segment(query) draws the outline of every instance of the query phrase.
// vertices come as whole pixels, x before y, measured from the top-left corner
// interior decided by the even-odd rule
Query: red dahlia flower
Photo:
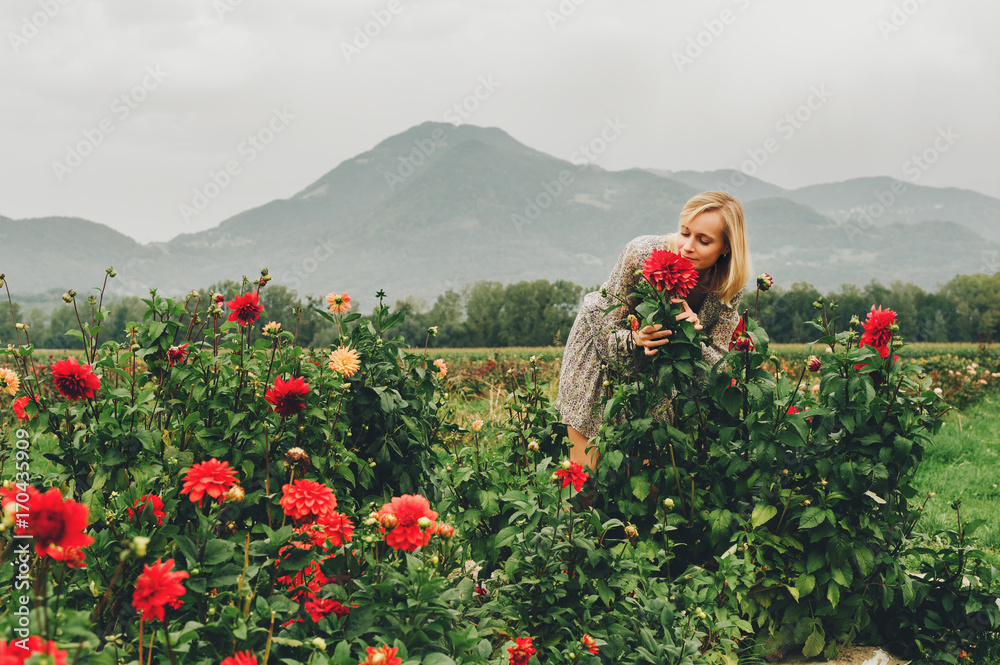
[[[358,665],[401,665],[402,659],[396,656],[398,648],[384,645],[378,649],[371,647],[367,647],[367,659]]]
[[[273,388],[266,391],[265,400],[272,404],[272,409],[284,418],[301,412],[304,408],[302,397],[309,393],[309,387],[302,377],[297,377],[286,382],[281,377],[277,377]]]
[[[629,314],[628,317],[629,326],[632,331],[638,331],[640,327],[640,323],[638,318],[634,314]]]
[[[14,641],[0,640],[0,665],[22,665],[31,657],[36,654],[46,654],[51,660],[45,658],[45,662],[55,665],[66,665],[67,652],[59,650],[55,641],[48,641],[37,635],[32,635],[27,638],[26,648],[22,647],[23,642],[19,640]]]
[[[891,327],[896,323],[896,314],[893,310],[877,308],[873,305],[864,325],[864,332],[861,337],[859,346],[870,346],[876,349],[884,360],[889,354],[889,347],[893,334]]]
[[[746,352],[754,350],[755,347],[751,339],[746,333],[744,320],[741,317],[731,339],[728,349],[730,352],[735,348],[740,352]]]
[[[799,411],[796,406],[793,405],[789,405],[786,411],[786,414],[795,414],[799,413]]]
[[[562,480],[561,489],[565,488],[571,484],[577,492],[581,491],[583,484],[589,477],[581,464],[574,462],[563,462],[563,467],[555,472],[553,476]]]
[[[26,412],[25,408],[32,399],[27,396],[23,396],[14,400],[12,406],[17,419],[25,421],[29,421],[33,418]],[[34,403],[40,407],[40,403],[36,397]]]
[[[249,651],[235,652],[234,655],[226,658],[221,661],[220,665],[258,665],[256,655]]]
[[[290,484],[286,484],[282,487],[283,495],[279,503],[287,515],[297,521],[304,522],[312,522],[321,521],[337,507],[337,501],[332,489],[318,482],[304,479],[299,479]]]
[[[822,366],[822,361],[818,357],[814,356],[809,356],[807,367],[810,372],[819,372]]]
[[[644,262],[643,275],[654,287],[658,292],[669,291],[679,298],[684,298],[697,283],[699,275],[688,260],[675,253],[658,249],[653,249],[651,256]]]
[[[599,648],[596,642],[593,637],[588,634],[584,634],[581,640],[582,646],[586,649],[592,654],[599,654]]]
[[[129,519],[133,519],[133,508],[135,508],[135,512],[141,515],[151,515],[155,517],[158,525],[162,525],[165,517],[163,500],[157,495],[147,494],[134,501],[132,508],[127,508]]]
[[[329,578],[322,574],[318,561],[310,561],[302,570],[298,571],[292,576],[286,575],[278,577],[276,581],[290,590],[292,598],[297,602],[302,603],[308,600],[315,600],[318,592],[325,586],[335,582],[334,578]],[[284,559],[292,553],[284,554],[285,546],[280,553]],[[310,549],[301,546],[297,543],[292,544],[300,549]]]
[[[510,665],[525,665],[531,657],[537,650],[532,647],[532,637],[527,637],[523,638],[516,638],[514,647],[507,649],[510,654],[509,659]]]
[[[326,616],[332,613],[338,618],[348,615],[351,609],[336,600],[329,598],[315,598],[304,603],[303,607],[310,616],[314,622],[318,622]]]
[[[176,364],[180,363],[184,363],[189,352],[187,349],[188,344],[186,343],[179,346],[171,346],[167,351],[169,365],[172,367]]]
[[[180,494],[189,494],[190,501],[198,503],[200,508],[203,504],[203,498],[206,493],[213,498],[219,499],[225,495],[235,482],[235,470],[229,467],[228,462],[222,461],[213,458],[205,462],[193,465],[185,474],[185,481]]]
[[[354,529],[354,524],[346,515],[331,510],[318,522],[297,528],[296,532],[306,535],[314,546],[326,549],[325,544],[328,539],[333,547],[341,547],[344,543],[352,540]]]
[[[402,549],[406,551],[414,551],[419,547],[426,545],[435,531],[438,513],[430,509],[430,505],[427,499],[420,495],[403,495],[391,499],[390,503],[384,504],[379,512],[379,520],[383,525],[395,523],[385,537],[385,542],[394,549]],[[428,524],[423,529],[420,525],[421,518],[425,518]]]
[[[172,571],[174,560],[170,559],[162,563],[160,558],[151,565],[144,565],[143,572],[136,581],[133,599],[133,606],[140,613],[140,620],[164,619],[164,606],[168,604],[172,607],[178,607],[181,603],[177,600],[186,592],[181,580],[190,576],[186,571]]]
[[[100,381],[93,373],[90,365],[80,365],[75,357],[71,356],[66,359],[52,364],[50,368],[53,383],[62,396],[72,401],[93,398],[95,394],[100,388]]]
[[[66,549],[58,546],[49,546],[46,551],[46,555],[55,560],[64,562],[70,568],[85,568],[85,554],[81,548],[75,547]]]
[[[233,300],[225,303],[232,311],[228,318],[228,321],[237,321],[239,325],[246,326],[253,324],[257,319],[263,310],[263,306],[259,304],[258,291],[254,291],[237,297]]]
[[[68,549],[85,547],[94,542],[94,538],[84,533],[86,528],[89,511],[87,507],[70,499],[64,499],[59,489],[51,488],[45,493],[29,493],[30,498],[28,502],[29,526],[23,531],[33,537],[37,554],[41,556],[45,555],[50,545]]]

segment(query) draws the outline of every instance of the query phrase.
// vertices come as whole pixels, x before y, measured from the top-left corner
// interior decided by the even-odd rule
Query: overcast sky
[[[0,151],[0,215],[20,218],[67,214],[101,222],[144,242],[208,228],[243,210],[294,194],[334,167],[392,135],[429,119],[499,127],[529,146],[567,160],[614,122],[619,134],[593,162],[612,171],[634,167],[705,170],[740,168],[786,188],[880,174],[929,186],[956,186],[1000,197],[1000,42],[995,35],[1000,6],[988,0],[710,0],[4,0],[0,7]],[[216,195],[203,210],[185,220],[179,210],[205,190]],[[209,183],[230,161],[239,169],[217,191]]]

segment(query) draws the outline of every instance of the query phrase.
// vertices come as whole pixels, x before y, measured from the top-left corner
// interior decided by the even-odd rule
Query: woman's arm
[[[597,331],[596,347],[601,360],[615,359],[622,360],[630,358],[634,346],[627,320],[627,315],[636,302],[629,301],[627,306],[620,307],[605,316],[604,312],[610,306],[627,298],[628,294],[634,291],[637,282],[636,271],[640,269],[652,250],[662,244],[663,236],[641,236],[630,241],[622,251],[608,279],[603,285],[591,309],[593,330]]]

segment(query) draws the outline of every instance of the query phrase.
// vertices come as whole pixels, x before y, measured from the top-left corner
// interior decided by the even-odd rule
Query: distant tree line
[[[815,330],[806,324],[820,312],[813,305],[822,296],[828,305],[837,302],[838,329],[845,329],[855,314],[863,321],[872,304],[892,309],[898,313],[902,336],[913,342],[1000,342],[1000,273],[956,276],[934,294],[909,283],[895,282],[888,287],[874,281],[863,287],[845,284],[838,291],[822,294],[808,283],[796,283],[787,288],[777,286],[759,296],[756,315],[774,342],[806,343],[816,339]],[[598,289],[597,285],[587,289],[566,281],[534,280],[505,285],[491,281],[480,281],[441,294],[432,306],[415,297],[395,302],[393,311],[405,311],[404,323],[397,331],[410,347],[458,347],[555,346],[564,345],[584,292]],[[302,298],[282,285],[269,285],[260,292],[268,320],[281,322],[283,329],[296,333],[299,346],[323,347],[336,340],[337,328],[317,315],[313,308],[326,309],[325,301],[315,297]],[[17,321],[28,324],[32,343],[38,348],[58,349],[81,348],[78,341],[65,333],[79,326],[74,306],[61,304],[48,314],[36,306],[24,312],[16,299],[12,307]],[[99,339],[124,342],[129,321],[141,321],[147,305],[139,297],[126,297],[104,302],[107,317]],[[198,291],[201,302],[199,309],[204,311],[213,290],[230,299],[239,291],[238,284],[229,280]],[[6,345],[18,341],[8,307],[0,319],[0,343]],[[756,295],[750,288],[739,307],[753,315]],[[76,296],[80,317],[89,322],[91,307],[84,298]],[[427,329],[436,325],[438,334],[428,340]],[[259,335],[259,325],[252,334]]]

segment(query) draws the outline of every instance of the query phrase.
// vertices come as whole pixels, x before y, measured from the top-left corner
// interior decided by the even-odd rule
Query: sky
[[[583,158],[606,169],[712,170],[731,167],[788,189],[867,176],[888,176],[926,186],[966,188],[1000,198],[1000,41],[994,36],[1000,5],[984,0],[706,0],[280,0],[5,0],[0,6],[0,215],[17,219],[57,215],[80,217],[109,226],[144,243],[214,227],[234,214],[298,192],[333,168],[393,135],[428,120],[499,127],[524,144],[563,159]]]

